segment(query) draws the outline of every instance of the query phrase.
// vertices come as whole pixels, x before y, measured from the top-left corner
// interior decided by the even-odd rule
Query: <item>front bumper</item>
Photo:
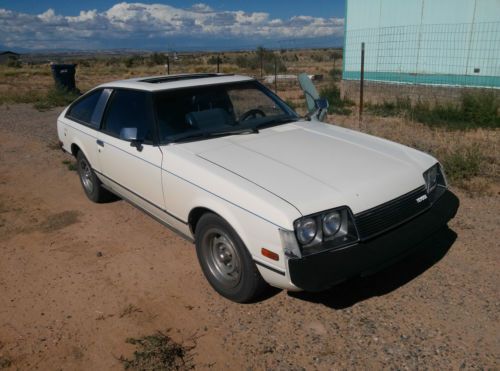
[[[447,190],[432,206],[429,210],[400,226],[377,237],[344,248],[320,253],[300,258],[289,258],[288,263],[290,278],[295,286],[307,291],[321,291],[349,278],[374,272],[399,260],[414,250],[415,246],[446,225],[448,221],[454,217],[458,209],[459,201],[455,195]]]

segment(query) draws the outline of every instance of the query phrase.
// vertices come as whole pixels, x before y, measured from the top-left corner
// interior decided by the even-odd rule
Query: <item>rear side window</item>
[[[120,134],[124,128],[137,128],[137,138],[143,140],[145,144],[149,144],[153,143],[154,135],[154,123],[151,97],[149,93],[141,91],[127,90],[115,90],[111,98],[104,120],[103,131],[112,136],[120,138]]]
[[[96,106],[102,93],[102,90],[98,90],[87,95],[82,98],[72,105],[67,113],[67,117],[84,124],[97,128],[99,127],[99,122],[92,122],[92,117]]]

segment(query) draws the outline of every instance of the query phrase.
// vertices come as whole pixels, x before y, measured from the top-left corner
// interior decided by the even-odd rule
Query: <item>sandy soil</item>
[[[55,149],[55,121],[59,110],[39,113],[26,105],[3,106],[0,111],[0,367],[10,364],[10,369],[112,370],[123,368],[117,358],[121,355],[130,356],[135,349],[124,340],[167,330],[175,340],[190,342],[196,337],[196,348],[192,351],[196,368],[233,369],[420,369],[498,369],[500,365],[500,268],[499,231],[500,204],[498,195],[472,199],[455,189],[462,202],[459,213],[449,227],[425,242],[422,252],[374,276],[348,282],[320,294],[289,294],[283,291],[271,291],[268,298],[256,304],[238,305],[221,298],[209,287],[198,266],[193,246],[122,200],[100,206],[89,202],[84,195],[75,172],[61,162],[72,158]]]

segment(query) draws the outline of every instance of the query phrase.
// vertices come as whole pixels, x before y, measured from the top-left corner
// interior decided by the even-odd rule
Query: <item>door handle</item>
[[[102,146],[100,147],[104,147],[104,142],[101,140],[96,140],[97,145]]]

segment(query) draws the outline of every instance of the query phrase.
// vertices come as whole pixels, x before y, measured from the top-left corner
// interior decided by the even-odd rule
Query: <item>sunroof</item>
[[[191,74],[172,76],[164,76],[139,80],[141,82],[153,83],[154,84],[159,83],[172,82],[186,80],[204,78],[222,76],[227,76],[230,74],[226,74],[204,73],[206,74],[201,73],[199,74]]]

